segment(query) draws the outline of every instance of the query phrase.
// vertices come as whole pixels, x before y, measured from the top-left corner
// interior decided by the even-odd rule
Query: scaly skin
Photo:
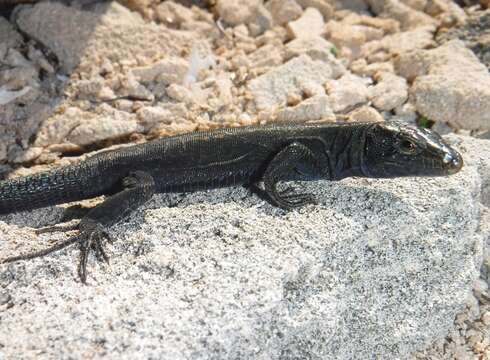
[[[94,250],[98,257],[108,261],[102,246],[103,240],[108,237],[107,228],[128,215],[151,198],[154,193],[187,192],[237,185],[245,185],[265,196],[271,204],[289,210],[315,201],[312,195],[277,191],[277,184],[282,181],[327,179],[336,181],[350,176],[388,178],[404,176],[443,176],[457,173],[463,165],[461,155],[445,143],[440,136],[428,130],[405,126],[395,122],[381,123],[285,124],[236,128],[194,133],[166,138],[143,144],[100,153],[80,163],[27,177],[0,182],[0,214],[22,211],[106,195],[106,200],[91,210],[78,224],[79,234],[65,242],[40,252],[6,259],[2,262],[9,262],[42,256],[75,243],[80,243],[81,253],[78,271],[82,282],[86,282],[86,264],[89,251]]]

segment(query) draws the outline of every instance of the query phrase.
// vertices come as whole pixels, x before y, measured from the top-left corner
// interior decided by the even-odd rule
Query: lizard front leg
[[[295,180],[305,180],[309,178],[319,178],[322,172],[319,162],[314,153],[306,146],[298,142],[294,142],[280,151],[270,162],[266,168],[262,179],[264,184],[264,192],[271,203],[276,206],[286,209],[291,209],[315,202],[314,195],[305,193],[299,194],[294,192],[294,190],[288,189],[281,192],[277,190],[277,185],[280,181]]]
[[[59,244],[57,244],[47,249],[32,253],[8,258],[1,261],[5,263],[41,257],[75,243],[80,243],[80,259],[78,267],[78,273],[82,282],[86,283],[86,270],[89,251],[94,250],[98,258],[108,262],[108,258],[103,248],[103,240],[109,239],[107,228],[128,216],[133,211],[146,202],[152,197],[155,192],[155,183],[153,177],[149,174],[141,171],[137,171],[130,174],[122,180],[122,190],[111,196],[88,212],[82,219],[78,225],[79,234]]]

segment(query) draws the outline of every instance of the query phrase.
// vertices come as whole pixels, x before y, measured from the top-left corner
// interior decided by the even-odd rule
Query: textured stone
[[[374,17],[366,15],[362,15],[355,13],[351,13],[342,19],[342,23],[346,24],[355,25],[362,25],[382,30],[386,34],[390,34],[395,33],[400,31],[400,25],[398,21],[393,19],[385,18]]]
[[[113,116],[100,116],[82,122],[81,124],[72,130],[66,138],[67,142],[82,146],[85,146],[96,143],[100,141],[114,140],[118,140],[123,137],[126,137],[134,133],[143,131],[143,128],[137,123],[136,119],[123,116],[118,118]]]
[[[242,24],[247,22],[256,14],[259,7],[262,1],[260,0],[251,0],[244,2],[240,0],[217,0],[217,10],[222,19],[226,22],[232,25],[237,25]]]
[[[196,19],[192,10],[187,7],[173,1],[168,1],[168,0],[161,3],[156,7],[155,12],[155,17],[160,21],[166,24],[181,27],[185,23],[192,22]]]
[[[287,23],[296,19],[302,15],[303,11],[300,5],[294,0],[271,0],[266,3],[266,7],[272,16],[275,24],[279,25],[283,25]]]
[[[305,54],[314,60],[320,60],[327,63],[334,68],[334,73],[339,74],[345,72],[345,68],[340,61],[336,59],[332,53],[334,45],[326,40],[322,37],[312,37],[310,38],[302,38],[293,40],[287,43],[285,49],[285,58],[288,60],[293,57]]]
[[[363,45],[368,42],[381,39],[385,33],[383,29],[376,28],[370,25],[363,24],[362,18],[349,16],[341,21],[335,21],[333,20],[328,22],[325,28],[327,38],[335,44],[345,52],[349,59],[355,59],[359,57]]]
[[[145,106],[138,110],[137,113],[138,118],[141,124],[143,124],[147,130],[148,130],[160,123],[169,124],[173,121],[175,117],[173,116],[172,112],[168,110],[161,107],[155,106]]]
[[[386,36],[379,40],[374,40],[362,45],[361,50],[361,57],[366,58],[369,63],[374,62],[381,62],[388,61],[392,56],[416,49],[424,49],[433,47],[435,43],[433,39],[434,27],[431,26],[427,27],[419,27],[413,30],[401,32]]]
[[[250,32],[250,36],[257,36],[262,34],[273,27],[273,20],[272,16],[267,8],[262,5],[258,6],[256,14],[249,21],[248,25]]]
[[[375,74],[379,72],[394,72],[394,67],[392,62],[378,62],[367,64],[366,60],[362,58],[353,61],[350,65],[350,70],[354,73],[361,76],[365,76],[374,77]]]
[[[324,0],[296,0],[297,3],[305,9],[309,7],[316,8],[322,15],[325,20],[330,20],[334,15],[334,9],[332,5],[328,2]]]
[[[302,38],[308,38],[321,36],[324,31],[324,20],[322,15],[318,9],[309,7],[305,10],[301,16],[301,17],[294,21],[288,22],[288,29],[293,36],[293,37],[297,39]]]
[[[128,113],[115,110],[100,115],[96,115],[85,112],[75,107],[70,107],[64,113],[55,115],[51,117],[44,122],[39,130],[34,145],[40,147],[45,147],[54,144],[70,143],[81,146],[86,146],[104,140],[116,140],[122,137],[127,136],[135,132],[144,130],[137,122],[135,118]]]
[[[145,23],[140,16],[115,2],[97,4],[92,11],[86,11],[64,5],[58,2],[41,2],[31,6],[23,6],[16,13],[16,22],[20,29],[52,50],[60,61],[62,70],[67,73],[71,73],[77,65],[79,69],[90,73],[99,68],[107,60],[112,63],[137,65],[143,62],[149,62],[156,57],[176,55],[185,47],[189,45],[198,38],[197,34],[191,32],[171,30],[159,25]]]
[[[413,8],[399,0],[367,0],[366,2],[370,5],[372,10],[381,17],[384,17],[394,19],[400,22],[402,30],[407,30],[422,26],[437,26],[437,21],[422,11],[418,11],[417,7]]]
[[[117,241],[107,247],[112,260],[109,267],[89,258],[89,287],[75,281],[78,247],[72,247],[41,259],[0,266],[0,283],[12,306],[0,308],[2,319],[0,356],[7,358],[43,353],[44,357],[58,358],[69,348],[73,358],[115,357],[237,359],[329,358],[334,359],[371,358],[386,359],[403,358],[434,340],[447,335],[455,316],[463,307],[481,263],[481,246],[485,236],[480,230],[479,199],[482,161],[490,159],[488,141],[465,139],[460,144],[466,164],[461,173],[444,178],[376,180],[350,179],[335,183],[321,181],[301,184],[318,197],[318,204],[288,212],[276,209],[241,188],[227,189],[183,195],[157,196],[146,206],[137,211],[125,222],[110,229]],[[60,208],[50,208],[1,218],[0,223],[0,258],[47,246],[51,239],[62,241],[68,235],[46,234],[36,237],[26,226],[41,226],[61,219],[63,212]]]
[[[297,87],[298,82],[305,81],[311,82],[318,85],[322,85],[326,80],[334,77],[332,67],[321,61],[312,59],[306,55],[302,55],[292,59],[286,63],[253,80],[249,84],[249,88],[255,100],[258,109],[265,110],[286,104],[287,94]]]
[[[331,80],[327,82],[326,86],[331,106],[334,112],[342,112],[356,106],[368,102],[369,92],[364,80],[355,75],[347,74],[336,80]]]
[[[4,17],[0,16],[0,46],[5,46],[5,50],[6,49],[19,46],[22,42],[22,37],[14,28],[11,23],[8,22]],[[0,60],[1,58],[4,56],[0,56]]]
[[[397,65],[397,69],[402,75],[415,79],[410,90],[411,95],[418,112],[432,120],[449,123],[453,128],[490,130],[490,76],[485,66],[479,62],[475,55],[458,40],[453,40],[440,47],[432,50],[411,52],[400,56]]]
[[[185,75],[187,73],[189,65],[185,59],[177,57],[169,57],[169,58],[161,60],[151,65],[142,67],[136,67],[131,70],[132,74],[143,84],[147,84],[155,81],[161,83],[168,85],[172,83],[182,83]]]
[[[284,51],[282,44],[276,44],[271,43],[260,47],[248,56],[248,61],[250,61],[250,68],[271,67],[275,67],[280,65],[283,63]]]
[[[325,0],[329,3],[337,10],[349,10],[353,12],[360,13],[362,13],[368,11],[368,6],[364,0]]]
[[[295,106],[283,109],[277,113],[276,120],[284,122],[305,122],[315,120],[321,120],[321,119],[334,121],[335,117],[330,106],[328,97],[324,95],[320,95],[309,98]]]
[[[370,89],[371,95],[370,96],[374,106],[380,110],[389,111],[405,103],[408,97],[408,86],[405,79],[390,72],[382,72],[377,74],[375,78],[378,83]]]
[[[362,106],[360,107],[355,109],[348,114],[349,118],[350,121],[367,122],[377,122],[382,121],[384,120],[380,113],[375,109],[369,106]]]
[[[465,23],[447,30],[438,34],[436,38],[439,44],[443,44],[450,40],[459,39],[463,41],[467,47],[471,49],[480,60],[483,63],[490,69],[490,10],[478,11],[471,13],[469,18]]]

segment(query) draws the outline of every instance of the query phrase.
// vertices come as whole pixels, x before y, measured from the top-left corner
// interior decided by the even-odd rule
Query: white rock
[[[75,107],[69,107],[61,114],[55,114],[44,122],[41,126],[37,134],[34,145],[38,147],[44,147],[53,144],[59,144],[63,142],[72,130],[80,124],[82,118],[86,117],[86,113]]]
[[[185,75],[189,66],[188,61],[178,57],[170,57],[159,61],[151,65],[147,66],[138,67],[131,69],[131,74],[143,84],[148,84],[152,82],[160,82],[167,85],[174,83],[182,84]]]
[[[346,24],[355,25],[362,25],[382,30],[386,34],[391,34],[396,33],[400,31],[400,25],[398,21],[393,19],[387,18],[374,17],[366,15],[362,15],[357,13],[351,13],[342,19],[342,23]]]
[[[82,146],[85,146],[105,140],[114,140],[145,130],[138,123],[134,117],[124,116],[114,117],[116,116],[98,116],[90,119],[82,121],[79,125],[70,132],[66,138],[67,142]]]
[[[193,94],[192,96],[192,91],[188,88],[182,85],[176,84],[172,84],[166,88],[166,92],[169,97],[174,100],[188,104],[192,104],[194,101]]]
[[[416,107],[412,104],[408,102],[399,106],[394,109],[396,115],[396,119],[405,123],[415,125],[418,117],[418,115],[416,111]]]
[[[370,89],[371,94],[370,96],[374,106],[380,110],[389,111],[405,103],[408,97],[408,86],[405,79],[390,72],[381,72],[376,75],[377,84]]]
[[[436,26],[437,22],[434,18],[405,4],[399,0],[367,0],[366,2],[370,5],[374,12],[383,17],[395,19],[400,22],[402,30],[406,30],[413,29],[420,26]]]
[[[320,95],[318,96],[312,97],[304,101],[293,107],[288,107],[279,111],[276,118],[277,121],[290,122],[304,122],[312,120],[328,119],[334,122],[335,117],[329,105],[329,98],[325,95]]]
[[[407,64],[412,58],[423,59],[421,68],[406,70],[412,75],[416,75],[417,70],[421,74],[416,77],[410,90],[411,95],[418,112],[432,120],[449,123],[453,128],[490,130],[490,76],[485,66],[479,62],[478,58],[458,40],[453,40],[436,49],[403,55],[400,63]],[[403,59],[404,55],[409,58]]]
[[[313,37],[309,38],[302,38],[293,40],[287,43],[285,49],[285,56],[286,60],[290,60],[292,58],[303,54],[307,55],[314,60],[320,60],[329,64],[332,68],[334,78],[338,77],[346,71],[344,66],[332,53],[334,46],[333,44],[327,41],[322,37]]]
[[[324,31],[324,20],[322,15],[319,10],[315,8],[309,7],[303,13],[301,17],[294,21],[289,22],[287,26],[288,29],[294,38],[298,39],[301,38],[308,38],[320,36]]]
[[[37,147],[43,147],[54,144],[70,143],[81,146],[89,145],[102,140],[114,140],[133,133],[142,131],[143,127],[138,124],[134,116],[123,111],[118,111],[111,108],[108,111],[98,115],[86,112],[74,107],[70,107],[64,113],[55,115],[47,119],[42,125],[38,132],[34,145]]]
[[[305,54],[316,60],[327,60],[333,57],[332,50],[334,46],[332,43],[319,36],[314,37],[295,39],[287,43],[285,48],[286,50],[286,57],[288,60],[293,57],[303,54]]]
[[[140,122],[145,128],[147,131],[156,125],[162,123],[166,124],[170,124],[174,120],[175,116],[173,116],[172,112],[166,109],[156,106],[144,106],[137,111],[137,115]]]
[[[233,25],[237,25],[241,24],[246,23],[256,14],[258,9],[261,4],[262,0],[249,0],[245,2],[240,0],[217,0],[217,10],[220,16],[223,20],[229,24]]]
[[[89,286],[83,286],[75,280],[79,249],[75,246],[39,259],[0,266],[3,282],[10,283],[1,289],[10,295],[15,306],[3,311],[0,343],[9,344],[0,350],[6,359],[15,358],[26,349],[42,349],[44,357],[57,358],[69,347],[72,358],[83,358],[88,353],[104,358],[109,348],[113,358],[216,359],[370,359],[374,353],[378,359],[408,358],[411,353],[448,334],[456,315],[462,308],[481,264],[481,247],[487,235],[480,232],[480,163],[490,159],[489,141],[462,139],[461,147],[466,163],[461,173],[450,177],[385,180],[347,179],[340,182],[311,182],[297,185],[316,195],[319,204],[288,212],[272,207],[242,188],[222,189],[191,194],[158,196],[109,231],[117,240],[106,248],[111,258],[111,266],[100,264],[89,256]],[[37,244],[47,247],[54,235],[46,234],[36,237],[27,226],[42,226],[62,220],[63,210],[54,207],[1,218],[0,224],[0,257],[28,252]],[[56,240],[61,241],[70,235],[59,233]]]
[[[233,97],[232,90],[233,84],[231,78],[231,73],[222,73],[216,80],[215,85],[218,97],[220,100],[220,105],[223,106],[229,105],[233,103]]]
[[[369,92],[364,80],[355,75],[350,74],[346,74],[337,80],[329,80],[326,85],[327,92],[331,106],[334,112],[341,112],[360,104],[368,102]]]
[[[369,106],[362,106],[360,107],[355,109],[348,114],[349,118],[350,121],[363,122],[375,122],[384,121],[384,120],[380,113],[375,109]]]
[[[248,23],[250,35],[254,37],[260,35],[273,27],[273,18],[269,11],[266,7],[261,4],[258,7],[255,15],[250,19]]]
[[[118,96],[124,96],[131,97],[140,100],[154,101],[154,96],[151,91],[150,91],[144,86],[138,82],[133,74],[129,72],[126,77],[123,78],[121,82],[121,86],[118,90]]]
[[[283,25],[287,23],[296,19],[302,15],[303,11],[300,5],[294,0],[270,0],[265,5],[268,10],[272,16],[275,24],[279,25]]]
[[[296,0],[297,3],[305,9],[309,7],[316,8],[322,15],[325,20],[328,20],[334,16],[334,9],[332,5],[327,1],[323,0]]]
[[[370,26],[345,23],[332,20],[328,22],[325,28],[327,38],[340,48],[344,47],[349,49],[350,57],[352,59],[359,57],[362,47],[365,43],[374,40],[382,39],[384,31]]]
[[[305,55],[300,56],[292,59],[286,63],[253,80],[249,84],[249,88],[255,100],[258,110],[267,110],[285,104],[287,99],[287,94],[294,90],[297,86],[299,80],[310,81],[321,86],[327,80],[333,78],[333,72],[331,67],[327,64],[318,60],[313,60],[309,57]]]
[[[387,61],[394,55],[399,54],[416,49],[423,49],[432,47],[436,44],[433,39],[435,28],[431,26],[427,27],[419,27],[413,30],[401,32],[386,36],[379,40],[371,41],[361,46],[361,52],[360,56],[367,59],[369,63],[372,62]]]
[[[369,64],[367,62],[364,58],[360,58],[350,63],[350,70],[354,73],[361,76],[365,76],[374,77],[375,74],[379,72],[390,72],[394,73],[394,67],[392,62],[377,62]]]
[[[157,19],[164,23],[171,24],[175,26],[181,26],[183,23],[195,21],[195,17],[193,11],[187,7],[170,0],[158,4],[155,9],[155,15]]]
[[[284,50],[282,44],[274,43],[270,43],[260,47],[249,55],[248,58],[251,68],[270,67],[275,67],[281,65],[283,62],[284,54]]]

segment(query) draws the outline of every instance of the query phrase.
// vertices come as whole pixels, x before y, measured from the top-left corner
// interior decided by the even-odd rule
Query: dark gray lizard
[[[99,259],[108,260],[102,244],[108,237],[107,228],[126,217],[134,210],[149,200],[155,193],[188,192],[237,185],[248,185],[253,191],[266,197],[270,203],[284,209],[290,209],[314,202],[312,194],[300,194],[290,190],[278,191],[277,184],[282,181],[327,179],[336,181],[348,177],[390,178],[405,176],[442,176],[457,173],[464,164],[461,155],[447,144],[436,133],[394,122],[376,123],[280,124],[224,129],[169,137],[142,144],[99,153],[80,163],[25,177],[0,182],[0,215],[106,195],[105,200],[87,213],[77,225],[79,233],[66,241],[42,251],[4,259],[3,263],[39,257],[78,242],[81,250],[78,272],[82,282],[86,282],[86,268],[89,251],[93,250]]]

